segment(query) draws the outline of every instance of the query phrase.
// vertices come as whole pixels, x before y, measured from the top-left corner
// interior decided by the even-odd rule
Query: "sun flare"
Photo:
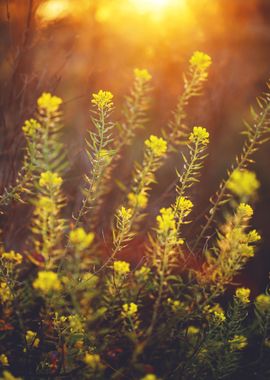
[[[161,11],[163,10],[171,4],[173,0],[132,0],[132,2],[139,10],[144,12],[153,11]]]

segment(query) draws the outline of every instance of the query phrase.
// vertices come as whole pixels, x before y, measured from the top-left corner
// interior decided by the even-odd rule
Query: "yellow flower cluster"
[[[114,272],[120,275],[124,275],[130,272],[130,264],[128,262],[122,261],[115,261],[113,264],[113,266]]]
[[[125,317],[130,317],[136,315],[138,310],[138,306],[134,303],[132,302],[128,304],[127,303],[122,306],[122,314],[121,312],[122,317],[127,318]]]
[[[7,356],[5,354],[1,354],[0,357],[0,362],[2,366],[8,366],[9,364],[9,362]]]
[[[31,330],[28,330],[26,333],[26,341],[28,346],[37,348],[39,346],[40,340],[41,339],[37,338],[37,333]]]
[[[157,380],[159,379],[155,376],[157,375],[152,374],[148,374],[142,378],[140,379],[143,380]]]
[[[1,380],[22,380],[24,379],[20,378],[14,376],[8,371],[3,371]]]
[[[156,220],[158,224],[158,232],[162,234],[167,234],[169,230],[175,230],[176,226],[174,216],[174,212],[172,208],[170,207],[168,208],[162,208],[160,211],[160,216],[159,214],[156,218]]]
[[[100,355],[96,354],[86,353],[84,357],[84,361],[87,365],[89,367],[93,369],[101,368],[102,366]]]
[[[238,214],[240,218],[248,218],[252,217],[253,213],[253,210],[251,206],[247,204],[243,203],[242,203],[238,206],[237,210],[237,214]]]
[[[109,110],[112,108],[113,104],[112,100],[113,98],[113,94],[109,91],[98,90],[100,91],[97,93],[92,94],[92,98],[91,102],[98,107],[99,110]]]
[[[46,172],[41,173],[39,183],[40,187],[55,188],[59,188],[61,185],[63,181],[61,177],[56,173],[54,173],[50,171],[46,171]]]
[[[0,299],[2,302],[6,302],[12,299],[12,295],[9,287],[7,283],[5,282],[0,282]]]
[[[53,200],[50,198],[46,196],[40,196],[36,204],[37,208],[42,209],[49,213],[53,213],[55,211],[56,207],[56,206]]]
[[[183,309],[183,303],[181,301],[177,300],[173,300],[170,298],[168,298],[167,301],[171,308],[173,312],[176,312]]]
[[[224,311],[220,305],[219,304],[215,304],[214,306],[207,305],[204,309],[204,311],[205,313],[213,318],[215,322],[219,322],[217,323],[223,322],[227,319],[226,318]]]
[[[47,294],[54,291],[58,291],[62,289],[61,283],[58,277],[57,273],[50,271],[42,271],[38,272],[38,277],[34,280],[33,285],[34,288],[41,291],[42,293]]]
[[[194,335],[197,335],[200,331],[200,329],[199,328],[192,325],[190,325],[189,327],[188,325],[187,331],[187,335],[192,335],[190,336]]]
[[[188,216],[192,210],[193,206],[194,206],[191,200],[190,201],[187,197],[181,196],[179,197],[177,197],[175,205],[176,212],[181,215],[181,218],[184,218]]]
[[[147,147],[151,150],[154,155],[154,156],[158,157],[162,156],[166,153],[167,149],[167,142],[162,138],[158,138],[157,136],[153,135],[151,135],[145,142],[146,147]]]
[[[193,130],[189,137],[189,141],[193,143],[199,143],[203,145],[207,145],[209,142],[209,134],[206,128],[199,126],[195,126],[194,125]]]
[[[21,254],[17,253],[16,253],[12,250],[8,252],[4,252],[1,256],[1,260],[2,258],[3,260],[17,264],[21,264],[23,259],[23,256]]]
[[[269,312],[270,310],[270,295],[262,294],[261,294],[257,296],[255,302],[258,309],[263,312]]]
[[[230,348],[232,351],[241,350],[245,348],[248,344],[247,338],[245,336],[241,335],[234,335],[234,337],[233,338],[228,340],[230,347]]]
[[[237,299],[239,299],[241,303],[246,304],[250,303],[250,298],[249,300],[250,294],[250,290],[251,289],[242,287],[237,289],[236,290],[235,294]]]
[[[41,126],[36,120],[31,118],[31,119],[25,121],[24,125],[23,125],[22,129],[25,135],[31,137],[35,135],[37,130],[40,130]]]
[[[130,207],[135,208],[139,207],[140,208],[146,208],[148,201],[148,199],[146,195],[142,192],[138,194],[132,193],[132,192],[128,194],[128,199]]]
[[[207,54],[200,51],[195,51],[189,61],[189,62],[191,65],[193,67],[199,70],[200,71],[204,71],[211,65],[212,61],[211,57]]]
[[[232,173],[227,184],[227,188],[233,193],[239,197],[241,198],[246,197],[251,197],[255,196],[258,189],[260,187],[260,183],[257,178],[255,173],[251,171],[247,170],[241,170],[235,169]]]
[[[70,242],[75,246],[78,251],[82,251],[88,248],[92,243],[94,239],[94,233],[86,233],[84,229],[80,227],[71,231],[69,235]]]
[[[68,320],[69,324],[69,326],[71,333],[84,333],[84,329],[82,321],[79,315],[75,314],[67,317],[65,318]],[[63,318],[62,316],[61,318]]]
[[[62,99],[49,93],[44,93],[38,98],[37,103],[39,107],[40,108],[45,110],[50,114],[55,113],[57,110],[58,112],[59,107],[62,103],[63,102]]]
[[[150,81],[152,78],[151,74],[149,73],[147,69],[141,69],[135,68],[134,70],[134,74],[136,78],[142,80],[146,82]]]
[[[117,212],[118,216],[124,221],[127,221],[131,219],[132,215],[132,209],[128,209],[122,206]]]

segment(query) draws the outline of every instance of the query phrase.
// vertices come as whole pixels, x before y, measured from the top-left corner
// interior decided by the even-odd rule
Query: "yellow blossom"
[[[241,170],[235,169],[232,173],[227,184],[227,188],[233,193],[239,197],[241,198],[244,197],[251,197],[255,195],[257,191],[260,186],[260,183],[257,178],[255,173],[251,171],[247,170]]]
[[[69,236],[71,244],[72,244],[80,251],[81,251],[88,248],[92,243],[94,239],[94,233],[86,233],[84,229],[80,227],[80,228],[75,229],[70,232]]]
[[[7,261],[9,261],[17,264],[21,264],[22,260],[23,260],[23,256],[21,254],[17,253],[16,253],[12,250],[8,252],[4,252],[1,256],[1,258]]]
[[[142,378],[140,379],[143,380],[157,380],[159,379],[155,376],[157,375],[152,374],[148,374]]]
[[[125,317],[130,317],[136,315],[136,314],[138,310],[138,306],[134,303],[132,302],[128,304],[127,303],[122,306],[122,316]]]
[[[130,264],[128,262],[122,261],[115,261],[113,264],[113,266],[115,273],[122,275],[126,274],[130,272]]]
[[[270,295],[265,294],[261,294],[257,296],[255,302],[258,309],[263,312],[269,312],[270,310]]]
[[[194,125],[193,130],[189,137],[190,142],[197,143],[199,143],[203,145],[207,145],[209,142],[209,134],[206,128],[199,126],[195,126]]]
[[[187,331],[187,335],[197,335],[200,331],[200,329],[199,328],[192,325],[190,325],[189,327],[188,325]]]
[[[261,238],[261,237],[256,230],[251,230],[248,234],[248,238],[249,242],[256,242],[262,239]]]
[[[135,77],[146,82],[150,81],[152,78],[151,74],[149,73],[147,69],[140,69],[136,68],[135,67],[134,72]]]
[[[134,193],[129,193],[128,196],[129,203],[130,207],[136,208],[137,207],[142,208],[146,208],[148,201],[148,200],[147,196],[143,193],[136,194]]]
[[[67,317],[67,321],[68,320],[71,333],[83,333],[84,331],[84,329],[82,321],[79,315],[75,314]]]
[[[168,298],[167,301],[169,305],[170,305],[173,312],[176,312],[182,309],[183,307],[183,303],[181,301],[177,300],[173,300],[170,298]]]
[[[132,215],[132,209],[128,209],[122,206],[117,212],[118,215],[122,220],[127,221],[131,219]]]
[[[251,206],[247,204],[243,203],[242,203],[238,206],[237,213],[241,218],[250,218],[253,214],[253,210]]]
[[[38,272],[38,277],[34,280],[33,285],[34,288],[46,294],[54,291],[58,291],[61,290],[61,283],[57,275],[57,273],[50,271],[42,271]]]
[[[109,91],[98,90],[100,91],[97,93],[92,94],[92,98],[91,102],[98,107],[99,110],[109,110],[112,108],[113,104],[112,100],[113,98],[113,94]]]
[[[31,330],[27,330],[26,335],[26,341],[28,346],[37,348],[39,346],[40,340],[41,339],[37,338],[37,333]]]
[[[245,336],[241,335],[234,335],[234,337],[233,338],[228,340],[228,341],[230,345],[231,350],[233,351],[237,350],[241,350],[245,348],[248,344],[247,338]]]
[[[189,61],[192,67],[193,67],[201,71],[203,71],[205,70],[211,65],[212,61],[211,57],[207,54],[200,51],[195,51]]]
[[[158,138],[157,136],[153,135],[151,135],[150,138],[145,141],[145,145],[151,150],[154,155],[154,156],[158,157],[162,156],[166,153],[167,149],[167,142],[162,138]]]
[[[41,187],[54,188],[54,187],[59,188],[61,185],[63,181],[61,177],[56,173],[55,173],[48,171],[47,172],[43,172],[40,177],[39,184]]]
[[[224,311],[221,306],[218,303],[213,306],[207,305],[206,307],[205,305],[204,311],[205,313],[212,317],[215,322],[223,322],[227,319],[226,318]]]
[[[63,102],[62,99],[49,93],[44,93],[38,98],[37,103],[38,105],[41,109],[45,109],[48,113],[55,113],[57,110],[58,112],[59,107],[62,103]]]
[[[12,295],[9,287],[7,283],[5,282],[0,282],[0,298],[2,302],[6,302],[12,299]]]
[[[46,196],[40,196],[36,204],[37,208],[40,208],[48,212],[49,213],[53,213],[55,211],[56,207],[56,206],[53,200],[50,198]]]
[[[158,224],[158,232],[164,234],[162,233],[167,234],[169,230],[174,230],[175,228],[175,224],[174,213],[172,208],[162,208],[160,211],[160,216],[159,214],[156,218],[156,220]]]
[[[84,357],[84,361],[87,365],[88,366],[93,369],[101,368],[103,365],[102,366],[100,355],[96,354],[86,353]]]
[[[31,137],[35,135],[36,131],[40,130],[41,126],[35,119],[28,119],[30,120],[26,120],[22,128],[23,132],[24,132],[25,136],[29,136]]]
[[[9,364],[9,362],[7,356],[5,354],[1,354],[0,357],[0,362],[2,366],[8,366]]]
[[[244,304],[248,304],[250,301],[249,297],[250,295],[250,289],[248,288],[242,288],[244,287],[236,289],[236,293],[235,294],[238,299]]]

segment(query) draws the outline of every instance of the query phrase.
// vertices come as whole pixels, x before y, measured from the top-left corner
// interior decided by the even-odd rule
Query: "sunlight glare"
[[[153,11],[153,12],[165,10],[164,9],[167,7],[172,3],[172,0],[132,0],[132,2],[137,8],[138,9],[143,12],[148,12]]]

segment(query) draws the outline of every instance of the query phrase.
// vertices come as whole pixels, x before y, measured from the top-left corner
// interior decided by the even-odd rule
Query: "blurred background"
[[[127,160],[122,171],[123,180],[128,180],[133,158],[139,158],[143,139],[151,133],[160,134],[177,102],[177,97],[183,88],[182,73],[188,68],[188,61],[194,50],[201,50],[212,56],[213,62],[203,96],[193,101],[189,108],[188,121],[190,125],[198,124],[207,127],[211,134],[210,154],[202,177],[202,181],[195,194],[199,212],[207,208],[209,196],[214,192],[241,145],[243,138],[240,133],[243,127],[242,119],[249,117],[249,106],[260,93],[266,89],[265,82],[270,78],[270,0],[264,0],[0,0],[1,19],[0,24],[1,41],[0,48],[0,125],[1,129],[0,150],[0,189],[14,181],[17,171],[21,164],[24,141],[21,131],[23,121],[34,114],[36,98],[44,91],[50,91],[63,98],[66,133],[64,137],[68,146],[69,157],[72,169],[67,177],[67,193],[75,203],[80,183],[79,175],[88,168],[82,153],[86,129],[90,127],[90,94],[101,88],[114,92],[116,108],[114,118],[119,118],[121,105],[132,83],[134,67],[147,68],[153,76],[153,100],[150,112],[150,122],[126,153]],[[248,267],[241,280],[256,292],[263,289],[267,282],[270,269],[270,164],[270,145],[265,144],[256,157],[257,162],[254,168],[261,183],[253,226],[263,235],[263,242],[257,256]],[[9,211],[9,217],[2,220],[6,243],[13,246],[21,236],[25,215],[20,207],[12,206]],[[179,167],[179,156],[174,156],[158,176],[165,189],[174,177],[174,166]],[[161,191],[158,187],[155,191],[156,198],[160,197]]]

